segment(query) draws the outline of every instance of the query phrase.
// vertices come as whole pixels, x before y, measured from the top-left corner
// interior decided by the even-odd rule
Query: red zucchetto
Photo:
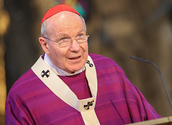
[[[47,11],[42,19],[41,24],[42,26],[43,21],[56,14],[62,11],[68,11],[78,14],[80,17],[80,14],[74,9],[68,5],[60,4],[62,5],[57,5],[51,8]]]

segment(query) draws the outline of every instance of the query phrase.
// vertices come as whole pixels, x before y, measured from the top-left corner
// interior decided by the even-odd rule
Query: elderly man
[[[57,125],[61,124],[72,125],[117,125],[125,124],[159,118],[160,117],[146,100],[138,89],[130,83],[123,71],[113,60],[96,54],[88,54],[88,45],[87,41],[89,36],[86,33],[86,26],[84,20],[79,13],[69,6],[65,5],[58,5],[48,10],[44,16],[41,23],[41,36],[39,41],[45,53],[44,55],[40,57],[30,70],[23,75],[15,82],[8,95],[6,103],[5,119],[7,125],[12,124],[38,124],[42,125],[53,124]]]

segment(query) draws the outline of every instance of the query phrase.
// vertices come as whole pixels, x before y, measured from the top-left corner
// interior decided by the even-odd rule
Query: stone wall
[[[146,98],[156,110],[160,114],[163,116],[167,116],[171,115],[171,109],[164,90],[158,73],[154,67],[148,64],[131,59],[130,56],[133,56],[149,60],[155,63],[160,69],[164,77],[169,92],[172,97],[171,87],[172,89],[172,78],[171,74],[172,70],[172,39],[171,35],[172,33],[170,15],[171,5],[171,1],[155,0],[157,1],[143,0],[130,0],[132,1],[124,0],[108,0],[106,1],[102,0],[97,1],[93,1],[91,8],[92,10],[90,18],[87,23],[88,23],[88,31],[90,35],[89,43],[90,47],[89,49],[91,53],[97,53],[109,57],[113,59],[121,66],[132,83],[138,87]]]
[[[5,110],[6,93],[5,75],[5,69],[4,54],[5,49],[4,46],[4,39],[3,39],[5,34],[6,34],[9,24],[9,19],[10,21],[8,13],[5,9],[4,7],[3,0],[0,0],[0,123],[1,125],[5,124],[4,118]]]

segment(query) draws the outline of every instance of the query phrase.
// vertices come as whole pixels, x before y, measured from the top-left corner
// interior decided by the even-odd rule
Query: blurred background
[[[149,60],[155,63],[161,70],[171,97],[172,97],[172,0],[0,0],[0,125],[5,125],[4,117],[6,96],[14,82],[25,72],[29,69],[43,52],[39,44],[38,39],[40,35],[40,23],[43,16],[48,9],[55,5],[62,3],[69,4],[74,8],[85,18],[87,26],[87,31],[90,36],[89,41],[89,52],[104,55],[116,61],[122,68],[132,83],[139,88],[145,97],[159,114],[164,117],[172,115],[172,111],[163,87],[161,80],[157,71],[152,65],[146,63],[131,59],[130,56],[134,56],[140,58]]]

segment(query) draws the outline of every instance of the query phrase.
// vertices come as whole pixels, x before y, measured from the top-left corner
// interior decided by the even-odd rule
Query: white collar
[[[65,71],[61,69],[54,65],[47,54],[45,54],[44,59],[44,60],[52,69],[57,75],[66,76],[70,76],[78,74],[85,70],[85,66],[83,66],[83,68],[79,70],[74,73],[72,73],[72,74]]]

